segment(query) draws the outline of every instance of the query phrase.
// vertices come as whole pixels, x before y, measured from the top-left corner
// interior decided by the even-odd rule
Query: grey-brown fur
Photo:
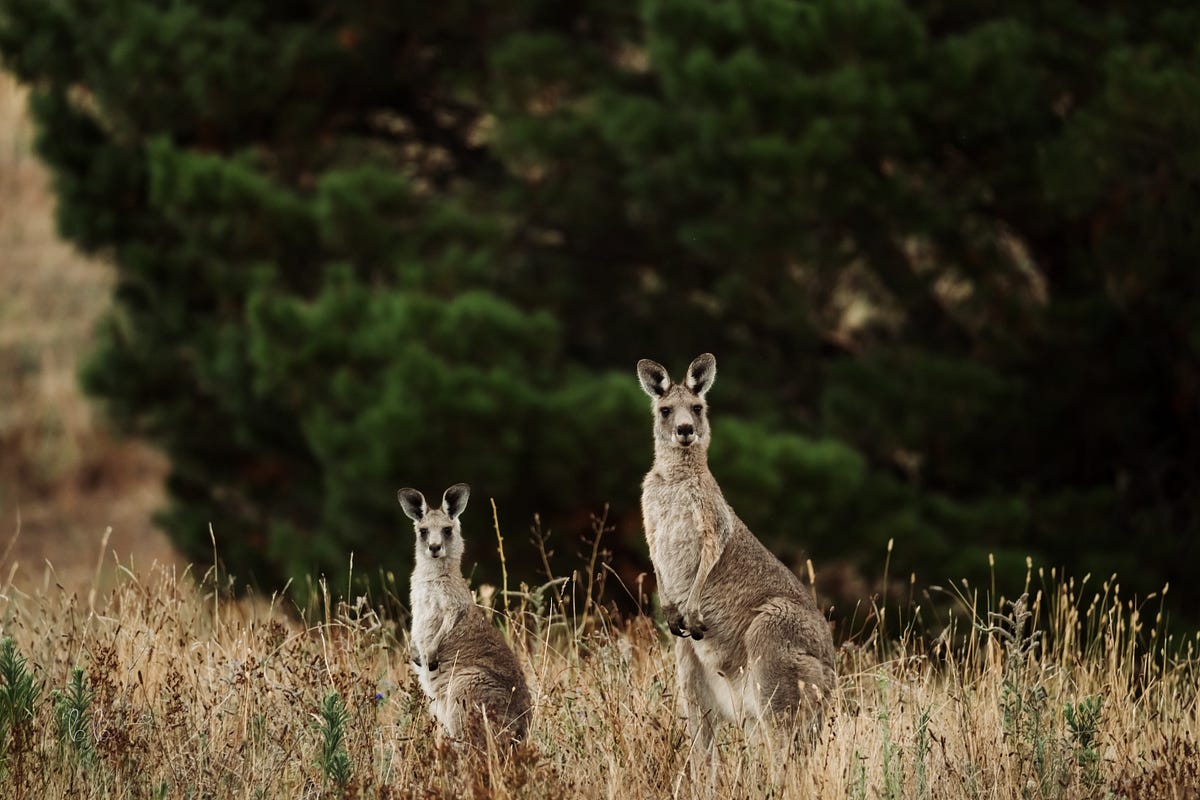
[[[707,465],[707,451],[711,436],[705,397],[716,375],[715,357],[705,353],[692,362],[682,384],[673,383],[662,366],[645,358],[636,367],[641,385],[653,400],[655,460],[643,483],[642,504],[645,531],[658,582],[660,600],[669,628],[676,635],[675,656],[681,699],[692,733],[711,743],[713,722],[720,717],[755,731],[813,730],[835,686],[834,649],[828,624],[801,581],[760,543],[727,503]]]
[[[497,629],[484,618],[461,572],[463,545],[459,517],[466,506],[470,487],[458,483],[445,491],[442,507],[429,509],[422,494],[414,489],[400,489],[397,496],[406,515],[415,522],[416,554],[410,589],[412,616],[411,644],[412,658],[421,686],[430,699],[430,710],[452,738],[482,744],[485,721],[500,741],[523,739],[528,729],[532,699],[520,665]]]

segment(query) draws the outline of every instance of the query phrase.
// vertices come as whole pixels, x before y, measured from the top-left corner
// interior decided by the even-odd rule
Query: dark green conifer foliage
[[[626,542],[636,543],[638,482],[650,460],[649,417],[631,366],[646,355],[679,370],[702,349],[718,354],[713,467],[734,507],[771,546],[879,566],[887,539],[896,539],[893,566],[933,581],[982,571],[992,551],[1002,572],[1024,572],[1024,556],[1106,575],[1115,569],[1143,593],[1173,579],[1172,595],[1196,606],[1200,532],[1200,146],[1200,14],[1192,3],[695,0],[377,3],[0,0],[0,53],[33,90],[41,153],[54,170],[62,232],[82,248],[112,256],[120,271],[116,306],[102,329],[84,382],[128,431],[154,439],[173,460],[166,528],[190,557],[207,558],[209,521],[230,569],[269,585],[315,569],[336,576],[354,549],[357,566],[406,567],[410,545],[393,498],[399,484],[420,484],[428,493],[462,479],[498,503],[511,533],[537,511],[569,532],[607,500]],[[482,542],[489,520],[486,503],[474,504],[466,528]]]

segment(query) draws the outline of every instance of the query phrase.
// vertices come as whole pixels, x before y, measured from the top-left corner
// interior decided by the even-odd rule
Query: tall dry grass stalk
[[[536,703],[529,740],[516,752],[466,752],[440,739],[407,662],[403,628],[382,609],[394,599],[337,601],[322,584],[310,609],[285,608],[279,599],[228,600],[214,585],[211,570],[201,581],[160,568],[145,572],[124,569],[120,583],[89,612],[83,601],[53,586],[27,595],[0,586],[0,639],[10,636],[42,691],[23,739],[0,744],[0,797],[203,797],[218,798],[376,797],[623,798],[696,797],[855,798],[1195,798],[1200,796],[1197,642],[1169,642],[1154,615],[1122,595],[1117,584],[1037,579],[1016,600],[988,602],[959,586],[953,612],[922,632],[914,621],[929,612],[914,608],[890,610],[911,620],[902,635],[863,634],[841,647],[839,692],[819,740],[786,761],[732,729],[723,729],[710,784],[707,755],[696,751],[674,713],[675,677],[668,636],[647,616],[618,620],[597,597],[587,620],[574,616],[563,600],[584,592],[574,579],[513,593],[507,618],[493,589],[479,592],[528,669]]]

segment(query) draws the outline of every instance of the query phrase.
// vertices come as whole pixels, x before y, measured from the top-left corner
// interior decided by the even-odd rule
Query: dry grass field
[[[913,621],[896,640],[861,632],[841,647],[839,691],[826,725],[809,751],[783,761],[731,728],[723,730],[711,784],[708,755],[695,751],[674,711],[675,685],[669,638],[648,616],[619,620],[585,598],[587,579],[513,593],[509,611],[496,607],[503,594],[486,586],[480,594],[526,665],[536,701],[530,737],[515,753],[465,750],[439,738],[410,668],[394,597],[337,602],[326,592],[308,609],[285,608],[285,601],[227,599],[203,576],[121,569],[119,584],[106,593],[70,594],[52,585],[28,594],[4,587],[0,602],[0,796],[38,798],[488,798],[746,798],[1200,798],[1197,642],[1167,643],[1155,619],[1155,600],[1133,607],[1114,583],[1041,583],[1035,574],[1026,600],[988,605],[970,589],[959,587],[955,611],[935,622],[919,622],[925,611],[906,609]],[[694,777],[688,754],[701,766]]]

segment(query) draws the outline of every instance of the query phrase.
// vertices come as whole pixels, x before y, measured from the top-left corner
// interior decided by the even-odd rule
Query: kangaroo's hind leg
[[[764,608],[747,631],[746,642],[752,684],[757,695],[760,718],[756,721],[765,734],[811,739],[823,725],[823,712],[832,695],[835,684],[832,649],[818,633],[824,633],[818,626],[825,625],[824,618],[813,611],[781,600]]]
[[[714,695],[709,672],[696,653],[693,645],[689,639],[676,639],[675,645],[677,688],[680,714],[685,718],[690,739],[688,764],[693,786],[693,797],[715,798],[719,760],[715,745],[715,726],[721,713]]]
[[[713,743],[715,716],[718,712],[708,678],[706,669],[695,652],[693,645],[686,639],[676,639],[675,644],[676,668],[680,714],[685,717],[691,738],[695,747],[706,750],[711,748]]]

